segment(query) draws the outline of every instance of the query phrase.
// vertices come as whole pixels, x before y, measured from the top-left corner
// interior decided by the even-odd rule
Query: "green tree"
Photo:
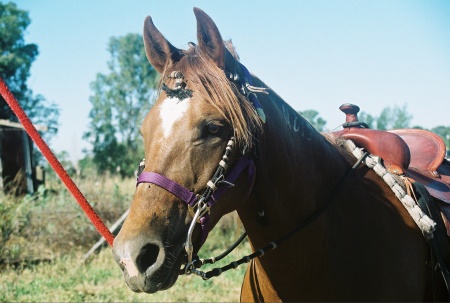
[[[444,141],[446,145],[447,149],[447,153],[450,149],[450,126],[438,126],[431,129],[431,131],[435,133],[441,137]]]
[[[412,115],[408,113],[406,104],[401,107],[396,106],[392,107],[386,107],[382,110],[381,115],[377,117],[372,115],[365,112],[359,112],[358,117],[359,121],[364,122],[372,129],[385,130],[394,129],[409,128],[412,117]]]
[[[123,176],[132,175],[143,155],[142,139],[139,134],[139,129],[144,116],[152,104],[151,98],[158,79],[157,74],[153,67],[149,64],[145,54],[142,36],[137,34],[129,34],[122,37],[114,37],[110,39],[108,50],[111,56],[108,62],[109,74],[97,74],[95,81],[90,84],[94,94],[89,98],[92,106],[89,116],[90,120],[89,131],[84,134],[84,138],[89,140],[93,144],[92,157],[99,172],[119,172]]]
[[[377,120],[377,129],[381,130],[396,129],[406,128],[410,127],[410,123],[412,116],[407,112],[407,108],[406,104],[401,107],[395,106],[393,108],[389,107],[384,108],[381,113]]]
[[[376,127],[376,122],[377,124],[376,117],[375,117],[365,112],[360,112],[358,115],[358,120],[362,122],[364,122],[370,127],[368,128],[375,129]]]
[[[375,117],[367,113],[363,112],[359,112],[359,121],[365,122],[370,128],[383,130],[405,128],[409,128],[412,115],[408,113],[406,105],[402,107],[387,107],[383,109],[379,117]],[[435,127],[430,130],[443,138],[447,148],[447,153],[449,152],[450,146],[450,126],[441,126],[443,125]],[[420,126],[415,126],[412,128],[421,129],[426,129]]]
[[[30,68],[32,63],[36,58],[38,54],[38,45],[25,43],[24,38],[24,34],[31,21],[27,12],[17,8],[16,4],[12,3],[4,4],[0,2],[0,77],[4,80],[27,114],[34,123],[46,125],[49,129],[45,134],[49,137],[57,131],[59,111],[58,107],[54,104],[49,104],[42,95],[34,96],[32,92],[27,85],[27,80],[30,74]],[[5,119],[13,121],[17,121],[16,117],[2,97],[0,97],[0,119]]]
[[[326,120],[325,120],[319,116],[319,113],[315,110],[306,110],[304,111],[298,111],[298,113],[311,123],[311,124],[316,130],[320,132],[324,130],[324,127],[326,123]]]

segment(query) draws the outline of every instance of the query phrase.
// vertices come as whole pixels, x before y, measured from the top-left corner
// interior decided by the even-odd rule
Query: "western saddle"
[[[335,138],[351,139],[358,147],[363,148],[368,152],[381,158],[386,169],[391,173],[409,178],[413,183],[415,193],[418,197],[417,202],[425,213],[426,213],[437,223],[434,237],[429,241],[444,279],[450,299],[450,249],[449,241],[450,233],[450,163],[446,155],[446,147],[442,138],[431,132],[420,129],[401,129],[382,131],[370,129],[366,123],[358,121],[357,113],[359,112],[359,107],[352,104],[342,104],[339,109],[346,114],[346,121],[343,125],[343,130],[332,133]]]
[[[446,158],[446,147],[442,138],[432,132],[420,129],[400,129],[385,131],[370,129],[365,123],[358,120],[357,114],[360,110],[358,106],[351,104],[343,104],[339,108],[346,116],[346,121],[343,125],[343,130],[332,133],[335,138],[343,138],[352,140],[356,146],[363,148],[370,153],[381,158],[386,169],[390,172],[397,175],[404,175],[412,180],[420,183],[425,186],[431,195],[443,203],[437,203],[441,211],[446,217],[450,218],[450,163],[448,158]],[[450,220],[444,219],[448,234],[450,237]]]

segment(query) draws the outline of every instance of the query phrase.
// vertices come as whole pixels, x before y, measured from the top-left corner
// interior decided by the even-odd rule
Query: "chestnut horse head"
[[[343,144],[319,133],[275,93],[241,64],[231,46],[223,41],[215,24],[202,10],[193,9],[197,20],[198,45],[189,42],[189,49],[181,50],[171,45],[156,28],[149,16],[144,22],[144,39],[147,56],[150,62],[161,75],[160,94],[155,104],[144,119],[141,129],[145,147],[145,157],[128,217],[114,243],[114,255],[128,285],[134,291],[152,293],[172,287],[185,263],[188,270],[193,256],[204,242],[208,233],[224,214],[236,210],[248,234],[252,248],[256,250],[277,239],[285,239],[281,246],[267,254],[251,260],[242,286],[241,301],[418,301],[429,298],[431,287],[426,275],[428,247],[419,229],[389,187],[368,167],[360,166],[348,174],[356,160]],[[286,240],[284,236],[300,225],[304,227]],[[264,212],[264,225],[256,216]],[[291,75],[279,75],[294,82]]]
[[[196,251],[205,239],[208,231],[223,215],[236,209],[250,191],[252,181],[248,178],[252,163],[244,154],[252,149],[254,137],[261,129],[262,122],[251,101],[247,98],[246,75],[243,66],[239,64],[231,49],[227,49],[216,26],[203,11],[196,9],[195,14],[198,20],[198,45],[191,43],[189,50],[180,50],[171,45],[154,26],[150,16],[145,20],[144,37],[146,53],[150,62],[161,75],[161,92],[155,104],[146,116],[141,128],[145,149],[145,160],[128,218],[114,243],[114,250],[130,288],[136,291],[153,292],[170,287],[176,280],[185,254],[186,237],[195,211],[203,205],[204,211],[195,219],[203,223],[191,232]],[[223,176],[229,164],[234,166],[239,161],[241,169],[235,173],[234,188],[227,190],[218,190],[215,194],[220,193],[220,203],[212,205],[219,198],[211,193],[221,186],[232,186]]]

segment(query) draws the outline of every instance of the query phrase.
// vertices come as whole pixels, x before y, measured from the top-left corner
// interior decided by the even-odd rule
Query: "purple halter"
[[[196,194],[177,183],[160,174],[153,172],[142,172],[138,177],[136,186],[142,183],[149,183],[154,184],[166,190],[174,195],[191,207],[195,206],[201,196]],[[226,176],[224,182],[233,185],[235,181],[241,173],[247,170],[248,173],[249,189],[247,196],[251,193],[255,181],[256,171],[254,161],[248,156],[243,156],[242,158],[238,159],[236,163]],[[201,246],[203,245],[210,231],[210,226],[207,224],[209,220],[209,213],[207,212],[200,219],[202,234]],[[216,189],[207,202],[208,208],[214,205],[226,191],[230,186],[223,186]]]

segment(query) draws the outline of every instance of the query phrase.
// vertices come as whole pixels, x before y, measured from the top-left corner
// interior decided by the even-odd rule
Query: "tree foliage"
[[[381,112],[380,116],[376,117],[364,112],[358,113],[359,120],[366,123],[371,128],[381,130],[408,128],[410,127],[412,116],[408,111],[406,104],[401,107],[397,106],[391,107],[385,107]]]
[[[304,111],[299,111],[298,113],[303,116],[306,120],[308,120],[315,129],[320,132],[323,131],[325,126],[326,122],[323,118],[320,117],[318,112],[315,110],[306,110]]]
[[[36,58],[38,54],[38,48],[36,44],[29,44],[25,43],[24,36],[25,32],[31,21],[27,12],[17,8],[16,4],[12,3],[4,4],[0,2],[0,77],[4,80],[27,114],[34,123],[46,125],[49,129],[47,136],[54,134],[57,130],[59,111],[58,107],[54,104],[49,104],[42,95],[34,96],[32,92],[27,85],[27,80],[30,74],[30,68],[32,63]],[[17,121],[17,119],[3,98],[0,96],[0,119],[5,119],[13,121]]]
[[[99,172],[115,172],[119,171],[122,176],[132,175],[143,155],[142,140],[139,133],[139,129],[144,116],[152,105],[151,98],[157,82],[157,74],[153,67],[149,64],[145,54],[142,36],[135,34],[129,34],[122,37],[114,37],[110,39],[108,50],[110,54],[110,59],[108,63],[109,74],[97,74],[95,81],[90,84],[93,94],[90,98],[92,106],[89,116],[89,131],[84,134],[84,138],[88,139],[93,144],[92,156]]]
[[[363,112],[358,113],[358,120],[365,123],[371,128],[373,129],[376,128],[377,122],[377,118],[366,112],[362,111]]]
[[[447,149],[447,153],[449,157],[450,155],[449,153],[450,149],[450,126],[441,126],[443,125],[432,128],[431,131],[433,132],[440,136],[444,141],[445,142]]]
[[[410,124],[412,117],[412,115],[408,113],[406,105],[402,107],[387,107],[383,109],[379,117],[376,117],[362,111],[359,115],[359,120],[368,124],[370,128],[382,130],[394,129],[407,128],[411,127]],[[444,141],[447,147],[448,151],[450,147],[450,126],[445,126],[441,125],[431,129],[430,131],[435,133],[441,137]],[[415,126],[412,128],[424,129],[423,127],[419,126]]]
[[[408,113],[406,104],[401,107],[396,106],[392,107],[387,107],[383,109],[380,115],[377,120],[377,128],[381,130],[396,129],[406,128],[410,127],[410,123],[413,116]]]

